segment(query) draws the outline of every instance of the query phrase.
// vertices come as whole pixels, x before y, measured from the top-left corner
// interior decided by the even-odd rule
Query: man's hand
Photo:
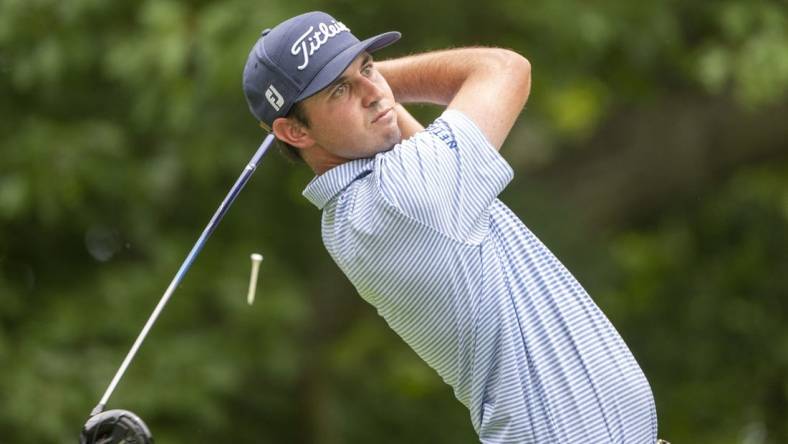
[[[500,148],[527,100],[530,91],[531,69],[529,61],[513,51],[496,48],[462,48],[420,54],[375,63],[376,67],[387,80],[399,103],[425,102],[444,105],[462,112],[476,123],[496,150]]]

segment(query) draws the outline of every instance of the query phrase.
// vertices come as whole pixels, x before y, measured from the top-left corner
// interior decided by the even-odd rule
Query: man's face
[[[374,66],[370,54],[362,53],[351,64],[337,80],[321,91],[303,102],[305,113],[309,121],[308,133],[321,148],[333,155],[345,159],[353,159],[371,157],[390,148],[401,140],[401,134],[397,122],[397,114],[393,94],[387,82]]]

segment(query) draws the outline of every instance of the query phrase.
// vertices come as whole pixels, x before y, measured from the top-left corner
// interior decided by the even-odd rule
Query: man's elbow
[[[510,49],[499,49],[499,54],[508,70],[516,71],[521,73],[524,75],[530,75],[531,67],[530,61],[520,54]]]
[[[527,97],[530,91],[531,79],[531,64],[529,60],[515,51],[503,49],[505,63],[504,70],[510,79],[511,85],[514,91],[520,92]]]
[[[496,75],[500,81],[504,82],[511,93],[521,95],[526,99],[530,91],[531,79],[531,65],[528,59],[513,50],[508,49],[496,48],[494,54],[495,61],[492,65]]]

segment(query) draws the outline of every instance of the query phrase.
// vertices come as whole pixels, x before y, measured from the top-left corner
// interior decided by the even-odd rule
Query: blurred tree
[[[788,167],[744,169],[701,203],[668,211],[646,230],[621,232],[612,240],[613,256],[620,272],[615,289],[603,296],[610,315],[621,319],[620,327],[630,332],[630,341],[635,349],[652,350],[652,354],[640,356],[644,366],[672,375],[670,382],[654,380],[654,388],[661,401],[663,421],[673,426],[672,435],[677,442],[689,442],[704,435],[704,442],[788,442],[788,384],[788,291]]]

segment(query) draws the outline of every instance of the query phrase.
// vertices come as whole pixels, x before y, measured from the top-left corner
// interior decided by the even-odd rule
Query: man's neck
[[[321,147],[311,147],[313,148],[303,150],[301,154],[305,162],[313,171],[318,176],[333,168],[352,160],[335,155],[327,151]]]

